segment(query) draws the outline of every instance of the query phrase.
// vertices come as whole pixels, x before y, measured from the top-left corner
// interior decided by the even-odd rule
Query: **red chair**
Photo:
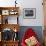
[[[32,28],[28,28],[25,33],[23,38],[22,39],[21,46],[27,46],[25,42],[25,39],[29,39],[28,38],[33,36],[37,39],[37,35],[36,34],[33,30]],[[41,46],[40,42],[37,40],[38,42],[37,43],[35,46]]]

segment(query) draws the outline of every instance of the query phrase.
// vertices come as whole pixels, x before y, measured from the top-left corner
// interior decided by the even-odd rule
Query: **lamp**
[[[17,3],[16,1],[18,0],[15,0],[15,8]]]

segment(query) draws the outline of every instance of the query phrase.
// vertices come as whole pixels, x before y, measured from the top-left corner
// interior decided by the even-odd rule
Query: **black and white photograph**
[[[24,10],[23,14],[24,12],[24,18],[26,18],[31,19],[29,18],[33,19],[36,18],[36,8],[26,8],[22,9]]]

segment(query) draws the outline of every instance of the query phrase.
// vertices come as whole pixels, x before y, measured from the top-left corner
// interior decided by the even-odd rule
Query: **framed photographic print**
[[[17,11],[13,9],[14,10],[10,10],[9,13],[11,15],[16,15],[18,12]]]
[[[2,10],[2,15],[9,15],[9,10]]]
[[[26,20],[27,18],[30,19],[35,19],[36,17],[36,8],[25,8],[23,9],[24,17]]]

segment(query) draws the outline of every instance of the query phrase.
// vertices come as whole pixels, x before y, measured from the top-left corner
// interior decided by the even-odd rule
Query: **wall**
[[[42,0],[27,0],[23,1],[23,3],[21,5],[21,10],[22,8],[20,15],[21,13],[20,20],[20,25],[25,26],[43,26],[43,11]],[[36,8],[36,19],[24,19],[23,16],[23,8]]]
[[[18,4],[16,5],[20,7],[20,11],[19,24],[22,26],[43,26],[44,22],[43,24],[43,11],[42,0],[17,0],[17,2]],[[23,8],[36,8],[36,19],[24,19],[23,16]],[[6,0],[0,0],[0,6],[4,7],[5,5],[5,7],[8,6],[8,7],[11,6],[15,6],[15,5],[14,1],[16,0],[8,0],[10,1]]]
[[[0,6],[3,7],[7,7],[14,6],[14,1],[16,0],[0,0]]]

